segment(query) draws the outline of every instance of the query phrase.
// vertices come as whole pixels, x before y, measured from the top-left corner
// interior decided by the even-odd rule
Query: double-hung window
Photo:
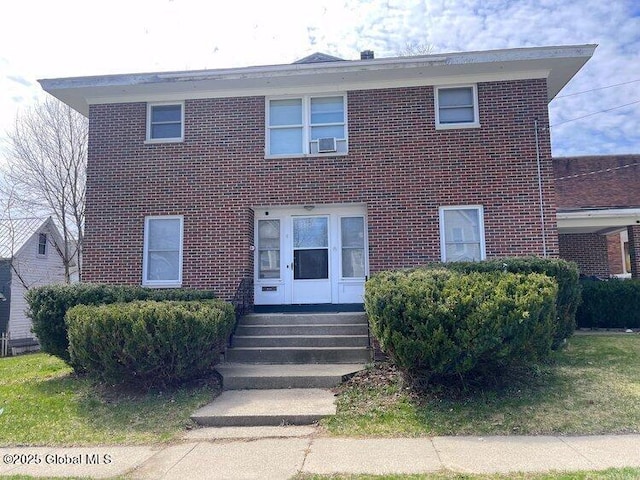
[[[45,233],[39,233],[38,238],[38,243],[37,252],[39,256],[46,256],[47,252],[47,234]]]
[[[293,98],[273,98],[267,99],[267,127],[266,152],[268,156],[291,156],[298,155],[347,153],[346,95],[322,96],[306,96]]]
[[[435,106],[436,128],[441,129],[464,128],[480,127],[478,108],[478,102],[477,89],[476,85],[465,85],[467,86],[444,87],[435,87]]]
[[[147,142],[178,142],[183,140],[184,136],[184,106],[182,102],[177,103],[160,103],[156,104],[152,103],[148,104],[147,109]]]
[[[445,262],[466,261],[478,261],[486,259],[483,214],[483,206],[448,206],[440,208],[440,226],[441,260]]]
[[[183,233],[183,216],[152,216],[145,219],[143,262],[143,285],[148,286],[169,287],[180,286],[182,281]]]

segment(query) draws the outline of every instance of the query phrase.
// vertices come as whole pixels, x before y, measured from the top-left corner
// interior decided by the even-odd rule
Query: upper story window
[[[39,233],[38,237],[38,241],[37,254],[40,256],[46,256],[47,252],[47,234],[45,233]]]
[[[468,85],[466,86],[444,87],[435,87],[435,105],[436,127],[438,129],[465,128],[480,127],[479,119],[477,89],[476,85]]]
[[[152,142],[178,142],[183,140],[184,136],[184,107],[183,103],[163,103],[159,104],[148,104],[147,111],[147,141]]]
[[[347,153],[346,95],[335,95],[333,96],[305,96],[293,98],[273,98],[267,100],[267,125],[266,152],[268,156],[293,156],[297,155]]]
[[[183,216],[158,216],[156,217],[146,217],[145,222],[143,260],[143,285],[148,286],[171,287],[180,286],[182,282],[183,231]]]
[[[440,208],[440,225],[441,259],[444,262],[467,261],[478,261],[486,259],[483,214],[483,206],[451,206]]]

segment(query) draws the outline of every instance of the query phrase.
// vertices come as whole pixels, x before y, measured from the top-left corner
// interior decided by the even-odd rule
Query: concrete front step
[[[259,347],[255,348],[247,347],[233,347],[226,350],[225,357],[226,362],[245,363],[286,364],[341,363],[368,363],[371,359],[371,349],[362,347]]]
[[[242,336],[234,335],[232,342],[232,347],[251,347],[255,348],[260,347],[369,347],[369,339],[367,335],[280,335],[255,336]]]
[[[235,335],[240,336],[256,336],[279,335],[342,335],[368,335],[368,327],[366,323],[358,323],[354,324],[333,324],[297,325],[245,325],[241,324],[237,326]]]
[[[225,391],[211,403],[197,410],[191,417],[198,424],[208,426],[272,426],[289,424],[294,425],[307,425],[316,422],[322,418],[336,413],[335,398],[333,393],[327,390],[317,389],[274,389],[272,390],[235,390]]]
[[[216,370],[223,376],[223,390],[260,389],[322,388],[333,388],[357,372],[365,368],[365,364],[310,364],[306,365],[284,364],[257,364],[223,363],[216,366]]]
[[[308,313],[302,314],[284,313],[282,314],[250,314],[241,318],[239,325],[314,325],[318,324],[322,325],[331,324],[335,325],[340,324],[367,324],[367,318],[365,313]]]

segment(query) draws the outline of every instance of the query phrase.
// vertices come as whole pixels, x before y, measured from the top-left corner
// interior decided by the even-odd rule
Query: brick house
[[[384,269],[410,267],[430,262],[526,255],[558,256],[556,204],[548,122],[548,103],[592,56],[595,46],[584,45],[487,51],[376,59],[369,50],[353,62],[317,53],[293,64],[199,71],[104,76],[41,80],[42,88],[90,118],[83,281],[140,284],[151,287],[193,287],[214,289],[221,298],[232,299],[242,285],[250,285],[256,307],[315,304],[361,305],[366,276]]]
[[[640,154],[554,158],[554,167],[558,208],[559,248],[560,257],[577,262],[583,274],[604,277],[614,276],[639,278],[640,270],[640,257],[634,254],[640,247]]]

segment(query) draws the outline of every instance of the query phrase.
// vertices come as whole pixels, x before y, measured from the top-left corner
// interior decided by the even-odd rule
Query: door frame
[[[312,205],[261,207],[254,207],[254,244],[251,248],[254,252],[254,304],[259,305],[333,304],[363,304],[364,284],[369,273],[367,218],[366,205],[362,204],[337,205]],[[329,291],[318,291],[318,296],[314,296],[312,292],[301,297],[294,294],[295,285],[291,268],[293,260],[293,217],[326,216],[329,220]],[[343,217],[362,217],[364,221],[364,277],[342,278],[342,261],[341,222]],[[280,233],[279,278],[260,278],[260,265],[259,224],[260,220],[278,220]],[[305,282],[305,280],[296,280],[296,282]]]

